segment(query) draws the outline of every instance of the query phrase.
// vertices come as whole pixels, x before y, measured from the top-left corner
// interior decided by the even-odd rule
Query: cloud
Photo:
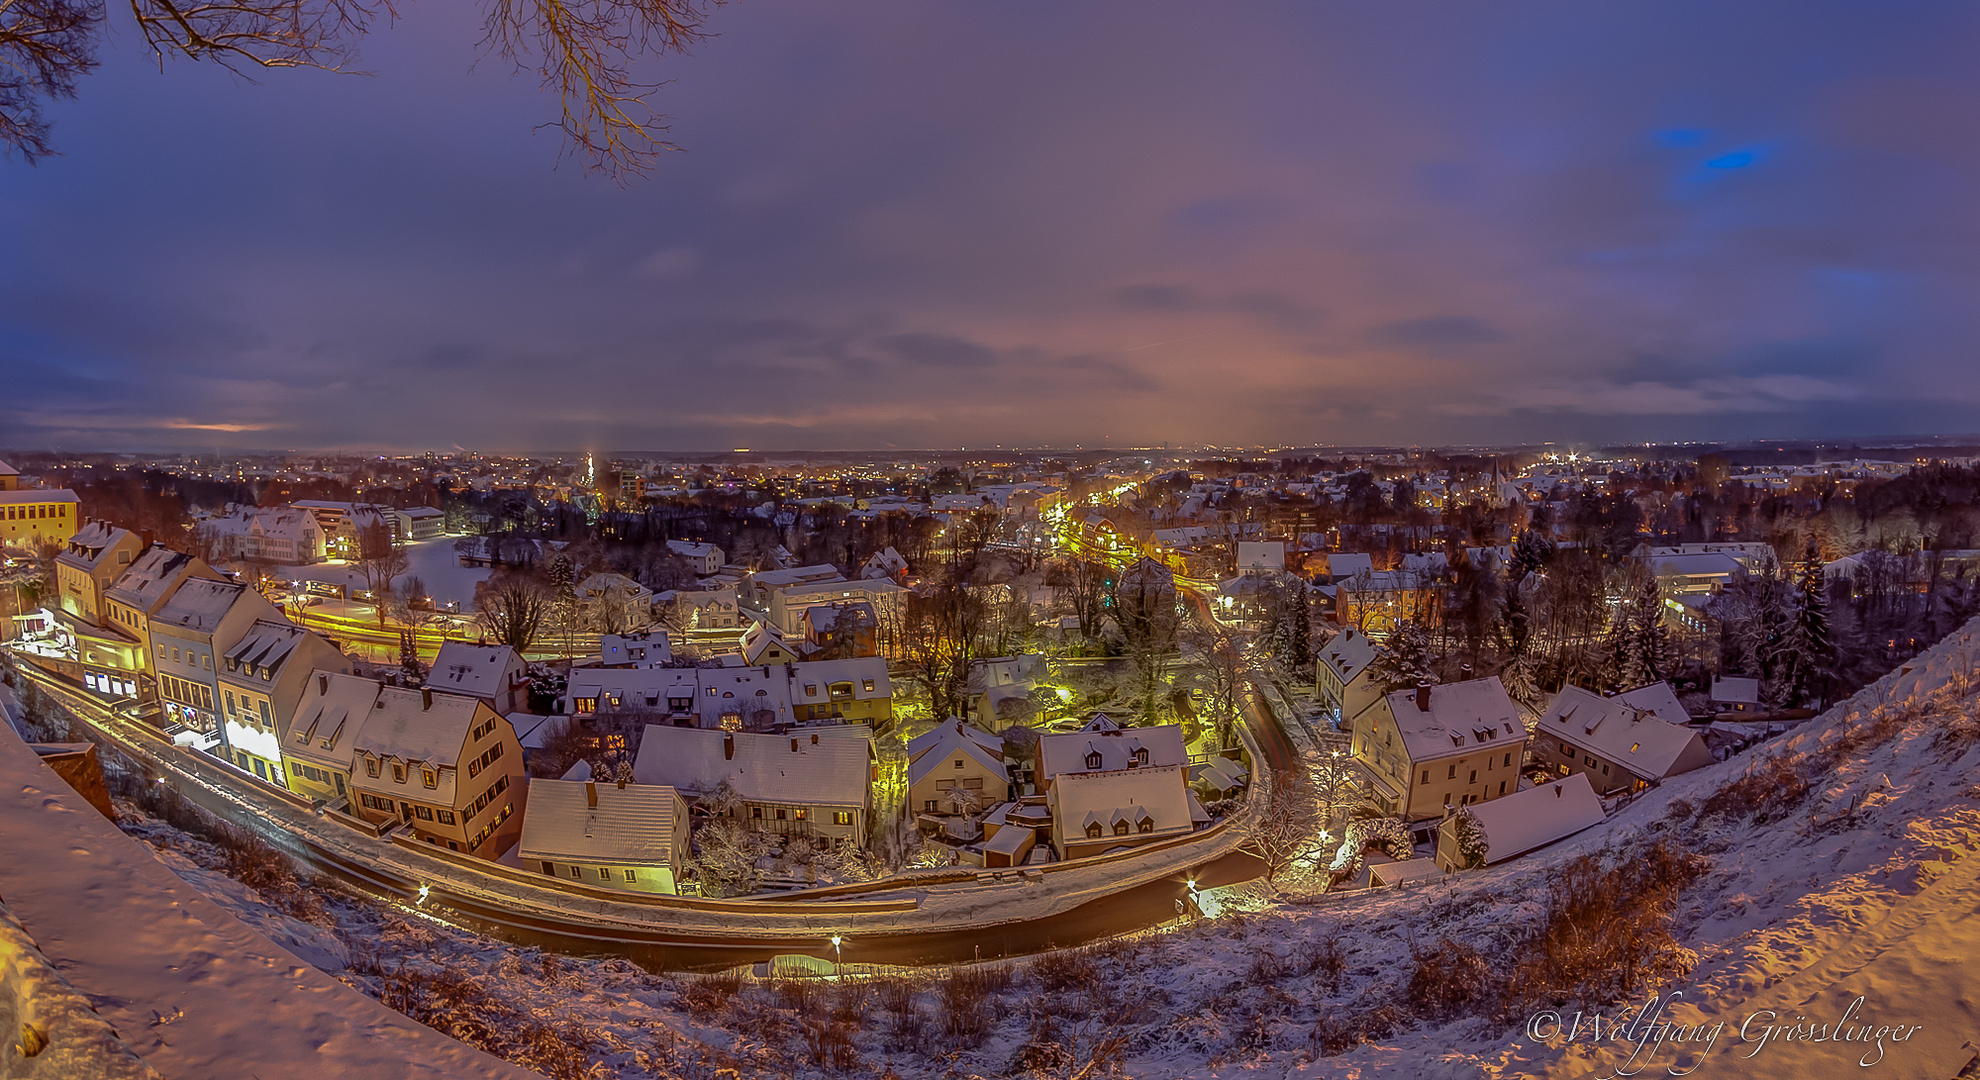
[[[1375,339],[1391,344],[1426,347],[1467,345],[1505,341],[1510,336],[1479,317],[1459,315],[1445,315],[1402,320],[1378,326],[1374,332]]]
[[[636,273],[642,278],[649,280],[672,280],[685,277],[693,273],[701,265],[701,257],[697,251],[685,245],[674,245],[653,252],[640,260],[636,267]]]
[[[883,351],[898,359],[912,364],[946,368],[987,368],[1000,362],[996,352],[978,343],[947,335],[928,333],[901,333],[880,338],[875,344]]]

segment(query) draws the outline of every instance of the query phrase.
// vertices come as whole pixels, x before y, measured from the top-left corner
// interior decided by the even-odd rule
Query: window
[[[581,878],[582,872],[581,868],[575,865],[569,866],[570,876],[574,879]]]
[[[777,820],[787,820],[787,810],[782,807],[778,807],[775,815]]]
[[[759,806],[752,806],[750,809],[752,819],[761,819],[763,816],[763,808]],[[931,809],[933,804],[931,802]]]
[[[1142,833],[1152,833],[1154,826],[1152,819],[1144,818],[1139,823],[1138,831]]]
[[[434,815],[432,809],[423,805],[419,805],[414,807],[415,815],[419,820],[428,821],[434,821]]]
[[[834,825],[848,826],[852,824],[852,813],[849,811],[838,811],[834,813]]]
[[[1468,783],[1476,783],[1477,779],[1477,770],[1474,769],[1470,771]]]
[[[456,824],[456,818],[453,811],[445,809],[441,809],[436,811],[438,818],[440,824],[449,825],[451,826]]]
[[[1634,753],[1640,750],[1640,742],[1638,743],[1633,743],[1630,749],[1630,753]]]
[[[925,800],[925,811],[932,813],[938,810],[939,800]]]
[[[964,768],[964,759],[958,758],[953,760],[953,768],[960,769]]]
[[[1506,793],[1506,781],[1501,781],[1498,794],[1502,796]]]
[[[468,774],[471,779],[477,777],[481,767],[481,760],[471,760],[468,764]]]
[[[1605,776],[1609,774],[1609,765],[1605,763],[1601,765],[1602,772]]]
[[[1096,822],[1087,825],[1086,834],[1089,839],[1097,839],[1101,837],[1102,833],[1102,827]]]
[[[808,812],[807,808],[800,807],[795,810],[795,819],[799,821],[803,821],[807,820]]]
[[[1422,771],[1420,783],[1426,785],[1429,783],[1429,771],[1427,768]]]
[[[604,867],[599,868],[599,876],[601,881],[608,882],[612,879],[612,872],[610,868]]]
[[[1124,836],[1129,834],[1129,825],[1127,821],[1123,820],[1115,823],[1113,829],[1114,836]]]
[[[396,783],[404,783],[406,779],[405,767],[403,763],[394,762],[392,766],[393,774],[393,778]]]
[[[1133,753],[1133,758],[1136,764],[1144,766],[1149,765],[1150,756],[1148,748],[1138,748]]]
[[[201,654],[200,659],[201,665],[203,669],[208,670],[212,669],[210,654]]]
[[[269,703],[265,698],[258,702],[261,721],[263,725],[271,725],[272,721],[270,711]]]
[[[1448,772],[1447,779],[1455,779],[1457,767],[1456,764],[1450,764]]]
[[[875,681],[870,679],[866,680],[863,680],[863,691],[870,693],[875,691]]]
[[[380,775],[379,762],[376,758],[367,758],[365,763],[368,777],[376,778]]]
[[[1101,754],[1097,750],[1087,753],[1085,760],[1087,769],[1092,770],[1097,770],[1101,768],[1103,762]]]
[[[1511,764],[1512,753],[1508,752],[1505,756],[1505,765],[1509,767]]]
[[[430,789],[437,788],[437,780],[438,774],[436,769],[429,767],[425,767],[421,769],[423,783],[425,787]]]
[[[805,684],[803,694],[808,697],[813,697],[817,695],[817,689],[816,684]]]
[[[542,873],[549,876],[555,876],[554,864],[548,861],[544,861],[540,863],[542,869]]]

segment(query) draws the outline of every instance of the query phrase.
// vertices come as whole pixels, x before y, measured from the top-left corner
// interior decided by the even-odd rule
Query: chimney
[[[1467,681],[1473,679],[1473,666],[1467,663],[1460,666],[1461,681]]]
[[[622,768],[616,772],[616,785],[622,791],[627,785],[628,779],[628,771]]]
[[[327,695],[328,685],[328,677],[327,673],[318,672],[319,692],[320,695]]]
[[[433,702],[432,690],[428,687],[421,687],[422,711],[430,710]]]
[[[724,748],[725,760],[732,760],[734,756],[734,742],[732,734],[725,733],[724,738]]]
[[[588,807],[594,809],[597,807],[597,789],[594,781],[586,779],[585,784],[587,803]]]
[[[1562,789],[1558,782],[1555,786],[1555,791],[1557,798],[1560,798],[1562,794]]]
[[[1427,680],[1419,682],[1416,691],[1416,703],[1419,711],[1428,712],[1430,707],[1431,692],[1432,684]]]

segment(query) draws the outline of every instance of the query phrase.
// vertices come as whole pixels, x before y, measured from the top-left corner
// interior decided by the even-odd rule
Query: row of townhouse
[[[1591,789],[1602,795],[1634,790],[1711,763],[1713,757],[1667,683],[1655,683],[1609,698],[1577,687],[1565,688],[1529,730],[1497,676],[1385,693],[1353,715],[1350,746],[1372,801],[1388,814],[1416,822],[1448,817],[1453,811],[1521,793],[1523,773],[1537,769],[1560,779],[1583,774]],[[1348,689],[1346,701],[1361,701],[1367,693],[1366,684]],[[1350,683],[1368,678],[1365,667]]]
[[[882,727],[893,719],[893,691],[885,660],[876,656],[843,660],[796,661],[713,668],[574,668],[558,708],[566,715],[581,718],[599,713],[638,709],[664,714],[670,723],[709,729],[761,731],[790,724],[833,720]]]

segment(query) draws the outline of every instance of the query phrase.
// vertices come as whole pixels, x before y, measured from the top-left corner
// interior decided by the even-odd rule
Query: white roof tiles
[[[1605,698],[1579,687],[1568,686],[1558,694],[1534,730],[1536,735],[1559,739],[1618,764],[1639,778],[1654,780],[1712,762],[1710,754],[1697,731],[1664,720],[1654,714],[1619,697]]]
[[[487,708],[476,698],[441,692],[430,693],[431,706],[421,691],[382,686],[371,712],[357,735],[354,749],[382,758],[397,758],[407,761],[422,761],[438,765],[457,765],[478,708]]]
[[[1477,819],[1488,839],[1487,863],[1497,863],[1600,824],[1606,815],[1585,773],[1576,773],[1564,779],[1471,805],[1468,809]]]
[[[633,769],[640,784],[664,784],[698,796],[707,794],[726,781],[748,802],[864,807],[868,802],[870,739],[820,736],[802,732],[786,736],[650,725],[645,729]]]
[[[1038,748],[1039,776],[1042,782],[1064,774],[1103,771],[1127,770],[1136,759],[1136,751],[1147,750],[1142,768],[1188,765],[1188,756],[1179,725],[1158,726],[1041,735]]]
[[[507,672],[522,666],[513,648],[502,645],[488,646],[459,641],[445,641],[439,649],[429,674],[428,683],[438,689],[481,697],[491,698],[508,690]]]
[[[1427,696],[1416,690],[1395,691],[1385,697],[1410,759],[1416,761],[1474,751],[1479,748],[1511,747],[1523,741],[1528,734],[1498,676],[1428,687]]]
[[[918,754],[911,746],[910,752],[909,783],[914,784],[957,757],[969,757],[994,772],[1002,773],[1005,768],[1000,749],[994,749],[983,741],[967,733],[965,724],[945,724],[928,734],[942,736],[936,743],[922,745]]]
[[[536,779],[530,783],[529,797],[518,854],[524,860],[580,861],[597,863],[671,866],[687,824],[681,795],[668,786],[633,784],[620,788],[613,784],[579,780]]]

